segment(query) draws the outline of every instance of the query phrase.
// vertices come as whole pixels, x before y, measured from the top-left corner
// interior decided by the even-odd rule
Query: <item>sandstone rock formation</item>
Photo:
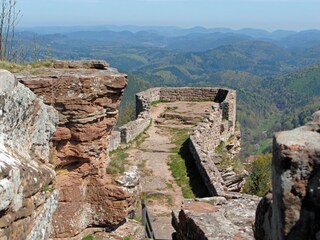
[[[55,130],[55,127],[58,121],[58,115],[52,107],[47,106],[28,89],[18,82],[12,74],[4,70],[0,70],[0,239],[35,239],[39,240],[44,239],[48,239],[51,229],[51,224],[52,216],[58,204],[58,194],[55,183],[55,173],[49,163],[50,153],[49,140]]]
[[[28,87],[37,95],[43,99],[45,103],[54,107],[59,113],[59,126],[52,139],[53,150],[51,154],[51,160],[57,172],[57,187],[60,191],[58,208],[54,215],[52,237],[67,238],[74,237],[90,226],[100,226],[112,228],[124,221],[134,201],[134,195],[122,187],[114,184],[113,179],[105,173],[109,158],[107,154],[108,139],[115,124],[118,114],[117,106],[118,106],[127,82],[126,76],[109,67],[107,63],[102,61],[89,61],[67,62],[59,61],[53,63],[52,67],[37,69],[31,73],[23,73],[18,75],[19,81]]]
[[[272,196],[269,192],[261,201],[256,211],[255,236],[257,240],[265,240],[270,239],[275,240],[286,239],[290,240],[311,239],[320,239],[320,233],[320,159],[320,112],[313,114],[313,121],[308,123],[304,126],[293,130],[276,133],[274,137],[273,148],[272,173]]]

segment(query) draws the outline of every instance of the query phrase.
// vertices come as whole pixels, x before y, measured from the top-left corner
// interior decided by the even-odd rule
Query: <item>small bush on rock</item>
[[[269,152],[265,154],[261,154],[257,155],[255,160],[252,164],[250,173],[248,177],[246,178],[246,182],[244,186],[243,191],[245,193],[251,194],[259,196],[263,196],[268,192],[271,187],[271,164],[272,156]]]

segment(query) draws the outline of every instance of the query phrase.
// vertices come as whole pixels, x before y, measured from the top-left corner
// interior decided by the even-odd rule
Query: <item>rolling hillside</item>
[[[224,86],[236,89],[238,93],[238,118],[242,128],[243,148],[244,156],[268,149],[273,132],[282,129],[289,129],[304,123],[313,111],[320,108],[320,31],[309,31],[297,32],[280,30],[275,32],[253,29],[232,30],[228,29],[207,29],[199,27],[188,29],[182,29],[171,27],[142,28],[130,26],[120,28],[110,27],[91,29],[82,28],[62,30],[54,34],[41,34],[28,31],[20,32],[17,44],[24,50],[24,61],[32,61],[44,58],[73,59],[102,59],[108,61],[110,65],[129,74],[129,84],[121,107],[122,117],[121,124],[134,116],[133,111],[134,94],[151,86]]]

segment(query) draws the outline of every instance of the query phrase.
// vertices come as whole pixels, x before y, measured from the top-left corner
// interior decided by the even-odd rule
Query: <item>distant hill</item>
[[[320,31],[318,30],[309,30],[307,31],[303,31],[298,33],[292,34],[284,38],[278,40],[278,43],[285,47],[290,48],[306,48],[315,46],[319,46],[320,38]]]
[[[224,28],[209,29],[200,27],[185,29],[175,27],[97,26],[95,27],[44,28],[30,29],[17,33],[17,47],[23,49],[23,61],[32,61],[42,58],[75,59],[100,59],[108,61],[110,65],[129,74],[129,85],[126,92],[121,110],[126,116],[123,121],[127,120],[134,115],[133,111],[134,94],[139,91],[152,86],[224,86],[236,89],[238,93],[238,118],[241,125],[243,142],[243,150],[244,156],[250,154],[268,149],[273,132],[282,129],[287,129],[295,127],[305,122],[312,112],[320,108],[320,31],[312,30],[299,32],[280,30],[272,32],[256,29],[245,29],[235,30]],[[51,34],[39,34],[43,31]]]

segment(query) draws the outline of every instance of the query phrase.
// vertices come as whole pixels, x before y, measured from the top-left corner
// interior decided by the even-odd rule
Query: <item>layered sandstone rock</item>
[[[55,184],[55,173],[49,162],[50,162],[49,140],[53,133],[58,120],[58,115],[53,108],[47,106],[28,89],[17,81],[12,74],[4,70],[0,70],[0,239],[48,239],[51,229],[51,224],[52,216],[58,204],[58,193]]]
[[[274,137],[273,148],[272,173],[272,183],[273,187],[272,194],[267,194],[260,203],[257,209],[255,228],[255,235],[256,239],[270,239],[274,240],[283,239],[320,239],[320,137],[320,112],[313,114],[313,121],[304,126],[293,130],[276,133]]]
[[[59,126],[52,139],[53,148],[52,157],[57,173],[57,186],[60,191],[59,206],[54,216],[52,237],[67,238],[75,236],[84,229],[91,226],[102,226],[111,228],[121,223],[127,215],[134,200],[133,194],[120,186],[114,185],[111,177],[106,174],[108,159],[107,151],[108,145],[108,138],[115,124],[118,114],[117,106],[118,106],[127,82],[126,75],[122,74],[111,68],[103,61],[81,62],[55,62],[51,68],[36,69],[32,74],[24,73],[19,75],[19,80],[37,95],[42,97],[45,103],[54,107],[59,113]]]

